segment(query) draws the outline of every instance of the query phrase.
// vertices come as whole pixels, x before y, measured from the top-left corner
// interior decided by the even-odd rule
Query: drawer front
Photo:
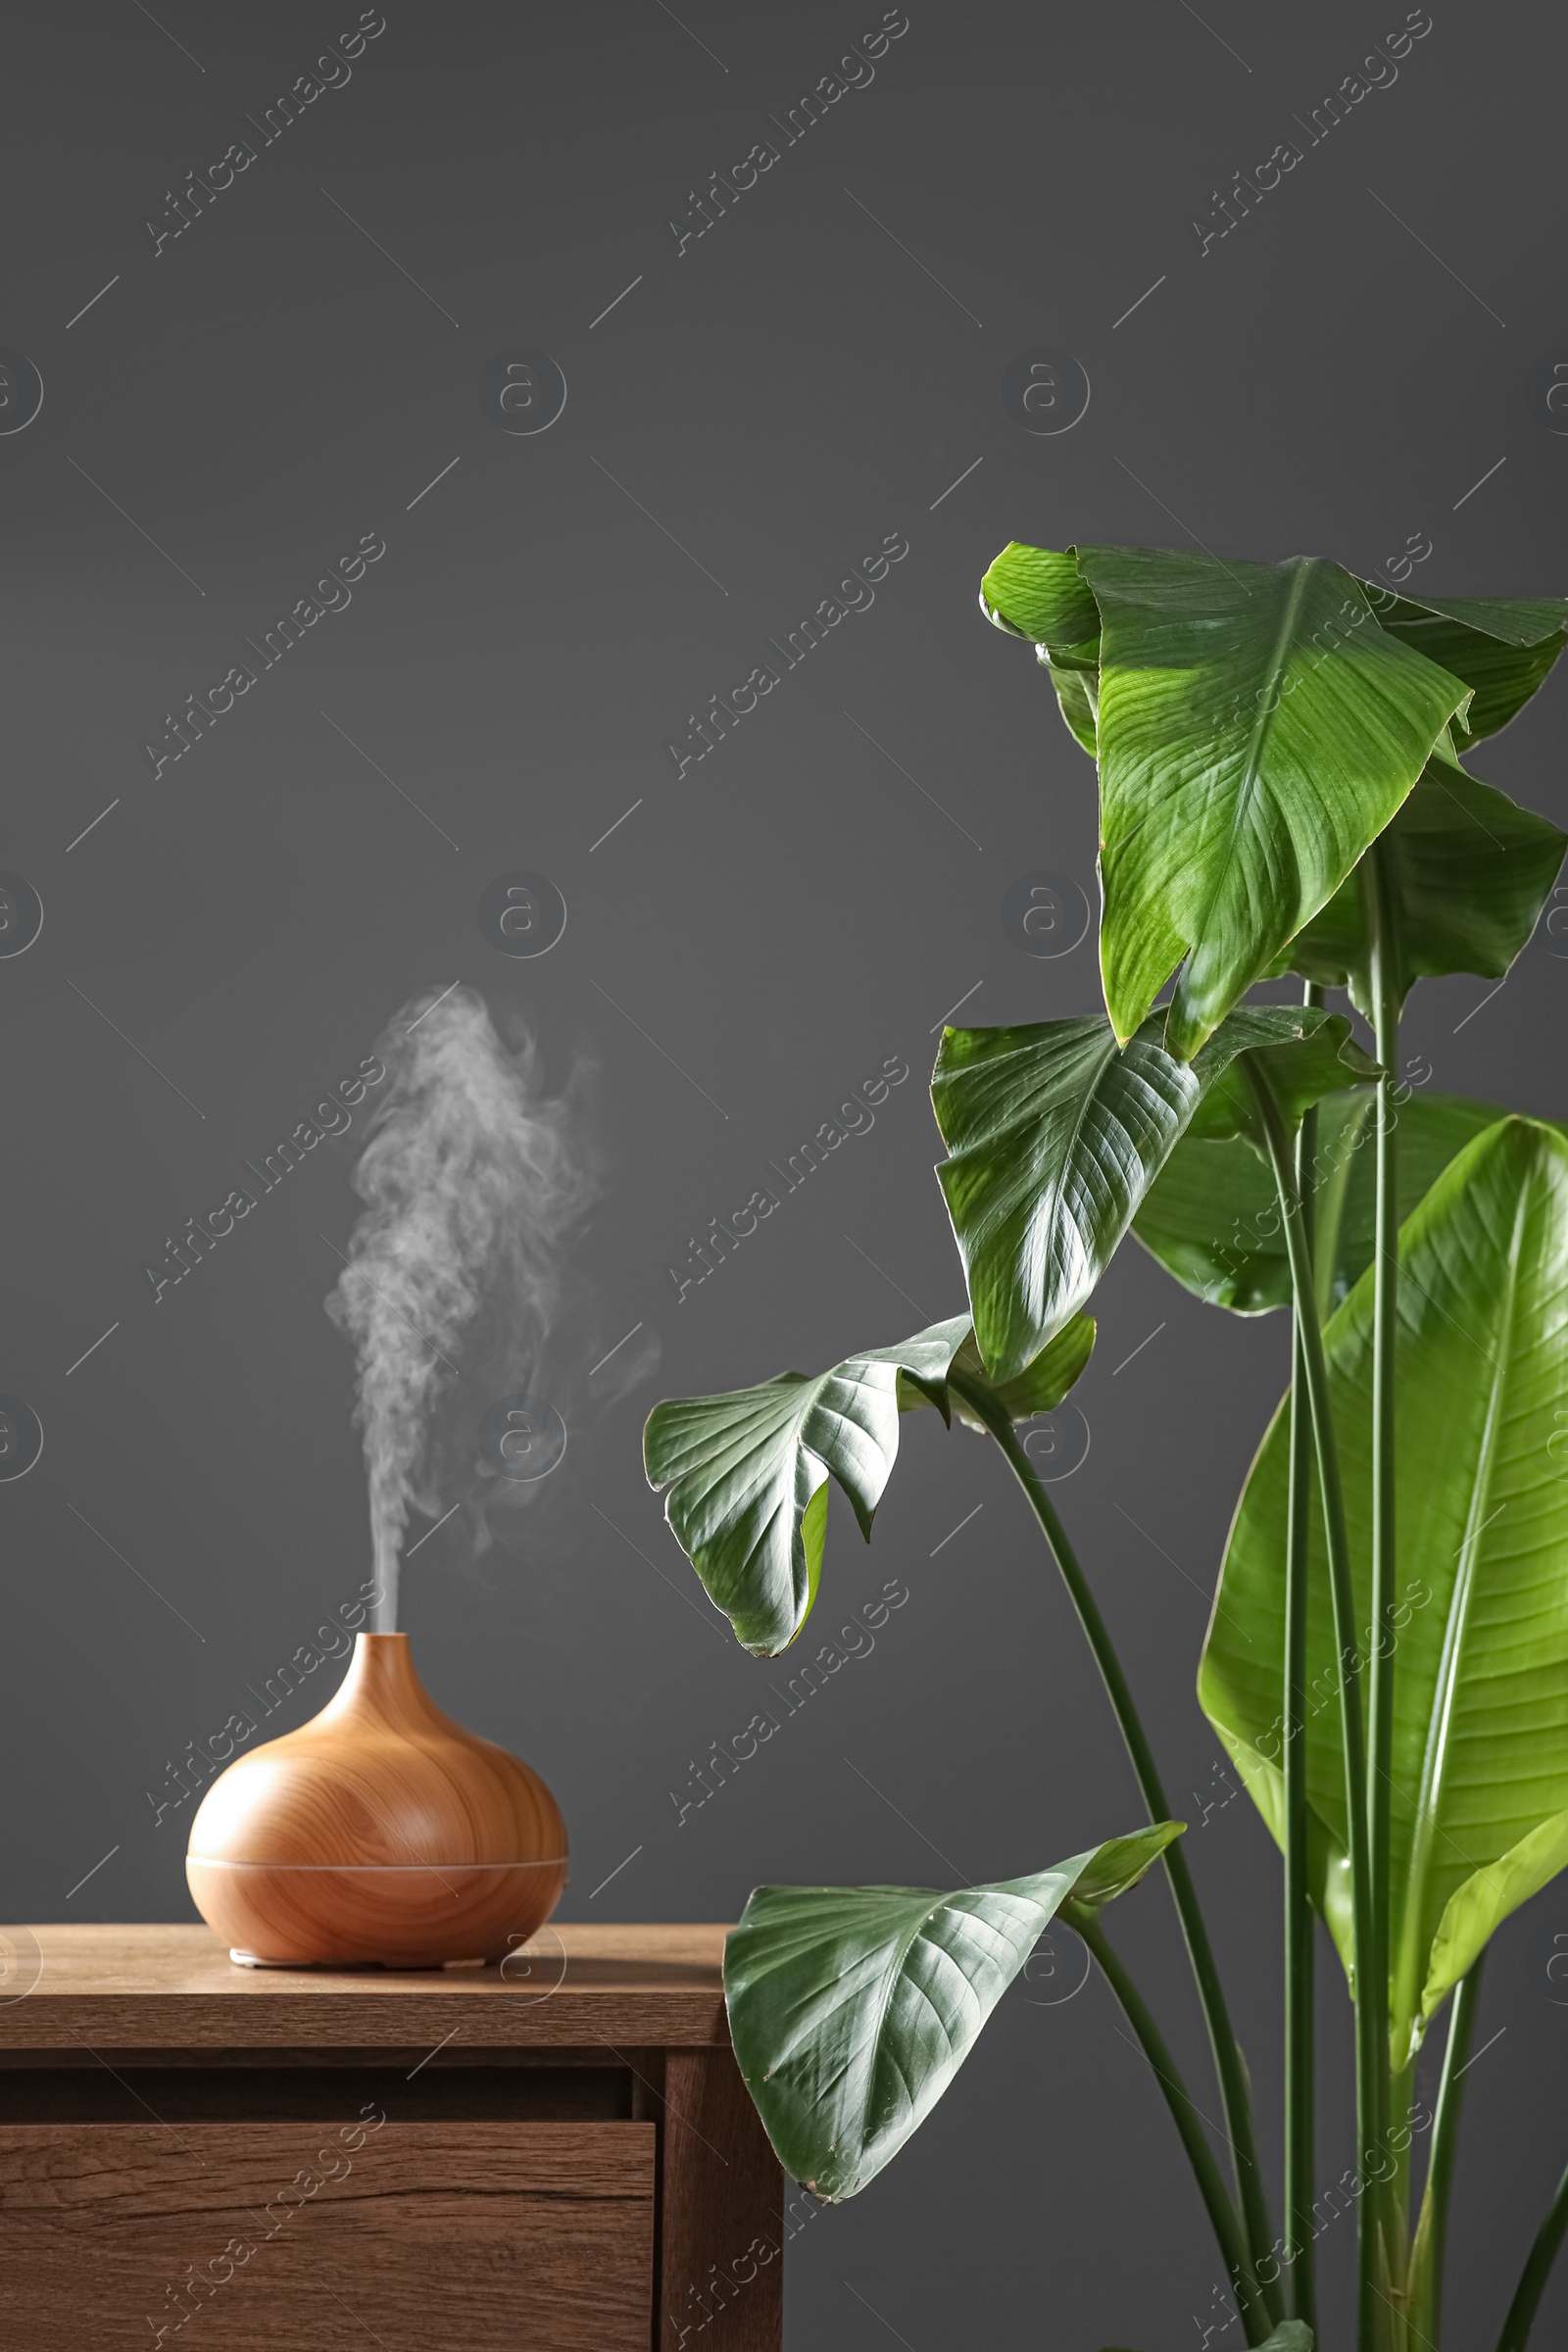
[[[647,2352],[651,2339],[656,2134],[652,2124],[379,2123],[376,2108],[351,2124],[32,2125],[0,2127],[0,2230],[9,2339],[32,2352],[128,2352],[189,2344],[194,2352]]]

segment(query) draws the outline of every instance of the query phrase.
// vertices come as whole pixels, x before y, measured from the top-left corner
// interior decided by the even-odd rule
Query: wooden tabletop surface
[[[723,1925],[568,1925],[547,1927],[501,1970],[494,1968],[396,1973],[377,1969],[257,1969],[236,1965],[204,1925],[81,1925],[0,1930],[12,1952],[0,1997],[0,2052],[170,2051],[423,2048],[449,2037],[458,2049],[720,2046],[728,2041],[721,1975]]]

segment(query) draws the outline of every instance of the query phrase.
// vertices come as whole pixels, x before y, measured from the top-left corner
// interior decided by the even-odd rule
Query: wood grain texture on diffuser
[[[208,1789],[191,1826],[189,1852],[195,1859],[242,1864],[400,1868],[555,1861],[567,1851],[564,1826],[551,1791],[531,1768],[502,1747],[464,1729],[434,1705],[414,1668],[407,1636],[360,1634],[344,1684],[320,1712],[298,1729],[236,1758]]]
[[[276,1963],[374,1961],[415,1967],[469,1958],[501,1958],[548,1920],[566,1883],[566,1833],[552,1791],[525,1762],[459,1726],[432,1702],[414,1666],[407,1635],[360,1633],[344,1683],[321,1711],[299,1729],[237,1757],[208,1789],[192,1824],[186,1867],[189,1891],[204,1917],[231,1947]]]

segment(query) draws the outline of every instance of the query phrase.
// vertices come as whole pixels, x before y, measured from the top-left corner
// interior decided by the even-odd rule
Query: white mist
[[[396,1016],[377,1048],[389,1076],[353,1181],[367,1208],[352,1233],[346,1268],[326,1301],[327,1311],[355,1344],[359,1369],[358,1420],[364,1432],[375,1578],[381,1592],[372,1623],[379,1634],[397,1631],[400,1559],[411,1501],[438,1513],[422,1491],[438,1402],[460,1378],[464,1341],[483,1305],[500,1318],[510,1362],[537,1360],[558,1299],[560,1244],[596,1188],[573,1143],[568,1102],[543,1094],[533,1041],[509,1052],[477,994],[462,986],[447,993],[425,990]]]

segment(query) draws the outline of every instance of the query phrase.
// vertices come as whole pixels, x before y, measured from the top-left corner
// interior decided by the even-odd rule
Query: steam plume
[[[353,1180],[366,1208],[352,1235],[347,1264],[325,1306],[355,1344],[359,1369],[358,1422],[363,1426],[377,1585],[376,1631],[396,1630],[399,1558],[411,1501],[427,1509],[460,1451],[467,1484],[478,1491],[471,1426],[454,1434],[452,1407],[482,1368],[489,1396],[535,1386],[561,1291],[561,1245],[598,1188],[576,1136],[570,1098],[544,1095],[532,1039],[509,1053],[478,995],[463,987],[442,995],[428,989],[402,1009],[376,1048],[389,1079]],[[487,1541],[481,1504],[479,1543]]]

